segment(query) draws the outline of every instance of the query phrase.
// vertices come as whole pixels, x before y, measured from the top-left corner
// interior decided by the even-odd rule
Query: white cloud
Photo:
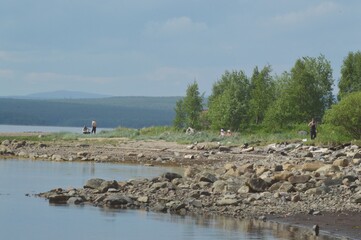
[[[183,16],[184,17],[181,17],[169,19],[164,22],[151,22],[147,24],[146,29],[146,33],[149,34],[158,34],[156,35],[163,34],[170,35],[179,34],[202,31],[207,29],[207,25],[205,23],[199,22],[194,22],[191,18]]]
[[[300,11],[296,11],[290,12],[286,14],[274,16],[268,24],[285,25],[291,25],[298,24],[311,21],[318,18],[331,14],[340,10],[340,7],[336,4],[332,2],[324,2],[320,4],[315,6],[313,6],[308,8]]]

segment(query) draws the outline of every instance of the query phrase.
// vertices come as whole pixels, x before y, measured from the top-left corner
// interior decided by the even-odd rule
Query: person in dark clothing
[[[96,129],[97,125],[95,120],[93,120],[92,123],[92,129],[91,133],[97,134],[96,133]]]
[[[316,121],[314,119],[313,117],[311,121],[308,125],[310,128],[310,130],[311,140],[315,139],[317,134],[316,125]]]

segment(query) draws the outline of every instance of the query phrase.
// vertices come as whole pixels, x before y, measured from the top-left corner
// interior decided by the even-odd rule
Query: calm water
[[[82,133],[82,130],[83,126],[75,127],[67,127],[47,126],[36,126],[16,125],[1,125],[0,123],[0,133],[17,132],[42,132],[46,133],[51,132],[67,132],[78,133]],[[110,130],[109,128],[105,128],[97,127],[97,133],[103,130]],[[90,127],[90,123],[89,126],[87,127]]]
[[[209,239],[213,240],[224,239],[301,239],[297,228],[267,222],[251,221],[242,221],[229,218],[223,218],[185,217],[174,215],[132,210],[107,210],[90,206],[59,206],[49,205],[45,199],[25,196],[31,194],[47,191],[56,187],[82,187],[88,179],[97,177],[109,180],[124,180],[132,178],[150,177],[157,176],[166,171],[175,171],[175,169],[168,169],[152,167],[119,165],[113,164],[65,162],[57,162],[25,160],[14,160],[0,160],[0,231],[1,239],[10,239],[19,240],[24,239],[33,240],[94,239],[155,239],[159,240],[180,239]],[[327,237],[317,239],[333,239]]]

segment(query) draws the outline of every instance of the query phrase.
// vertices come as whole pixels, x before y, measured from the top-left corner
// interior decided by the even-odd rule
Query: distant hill
[[[112,97],[109,95],[105,95],[93,93],[89,93],[85,92],[76,91],[58,90],[60,91],[43,92],[37,93],[21,96],[11,96],[6,98],[26,99],[86,99],[101,98]]]
[[[111,98],[87,99],[50,99],[46,100],[36,99],[22,99],[0,98],[0,124],[31,125],[58,126],[75,126],[77,127],[90,124],[93,119],[97,121],[99,127],[107,127],[112,128],[120,126],[134,128],[138,128],[163,125],[171,125],[175,114],[174,109],[176,102],[180,97],[109,97]]]

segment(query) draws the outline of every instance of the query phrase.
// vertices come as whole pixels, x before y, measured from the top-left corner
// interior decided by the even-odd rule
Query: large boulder
[[[308,171],[312,172],[316,171],[320,168],[324,166],[325,165],[321,162],[310,162],[303,164],[301,168],[301,170],[306,171]]]
[[[218,180],[217,179],[216,175],[215,175],[211,173],[206,172],[201,174],[200,173],[199,180],[201,182],[206,182],[213,183]]]
[[[276,181],[285,181],[292,176],[293,176],[293,173],[287,171],[283,171],[283,172],[275,174],[274,173],[273,179]]]
[[[292,176],[288,178],[288,181],[292,184],[297,184],[304,183],[308,182],[311,178],[311,176],[309,175],[294,175],[296,176]]]
[[[106,180],[98,178],[96,178],[88,180],[84,186],[84,188],[97,189],[99,189],[102,183],[106,181]]]
[[[109,196],[104,199],[104,203],[109,207],[115,207],[113,208],[121,207],[121,205],[133,204],[133,200],[130,198],[126,196],[119,194],[114,194]]]
[[[50,204],[66,204],[68,200],[70,197],[70,196],[62,194],[52,194],[54,195],[50,195],[48,198]]]
[[[114,181],[103,181],[97,189],[101,192],[103,192],[103,193],[107,191],[108,191],[108,189],[112,188],[117,189],[119,186],[117,182],[118,181],[112,180]]]
[[[165,173],[161,176],[169,180],[169,181],[173,181],[172,180],[177,178],[181,178],[183,177],[179,174],[171,172],[166,172],[168,173]]]
[[[214,182],[212,188],[214,193],[221,193],[225,191],[227,184],[227,182],[222,180],[218,180]]]
[[[317,170],[316,172],[321,174],[325,174],[324,175],[336,172],[339,172],[340,170],[341,169],[337,166],[329,164],[328,164],[326,165],[325,165]]]
[[[347,167],[349,165],[349,161],[345,158],[339,158],[341,159],[336,159],[333,163],[334,166],[343,167]]]
[[[268,186],[267,182],[260,178],[250,178],[246,183],[247,186],[250,187],[251,190],[255,192],[264,192],[268,187]]]

